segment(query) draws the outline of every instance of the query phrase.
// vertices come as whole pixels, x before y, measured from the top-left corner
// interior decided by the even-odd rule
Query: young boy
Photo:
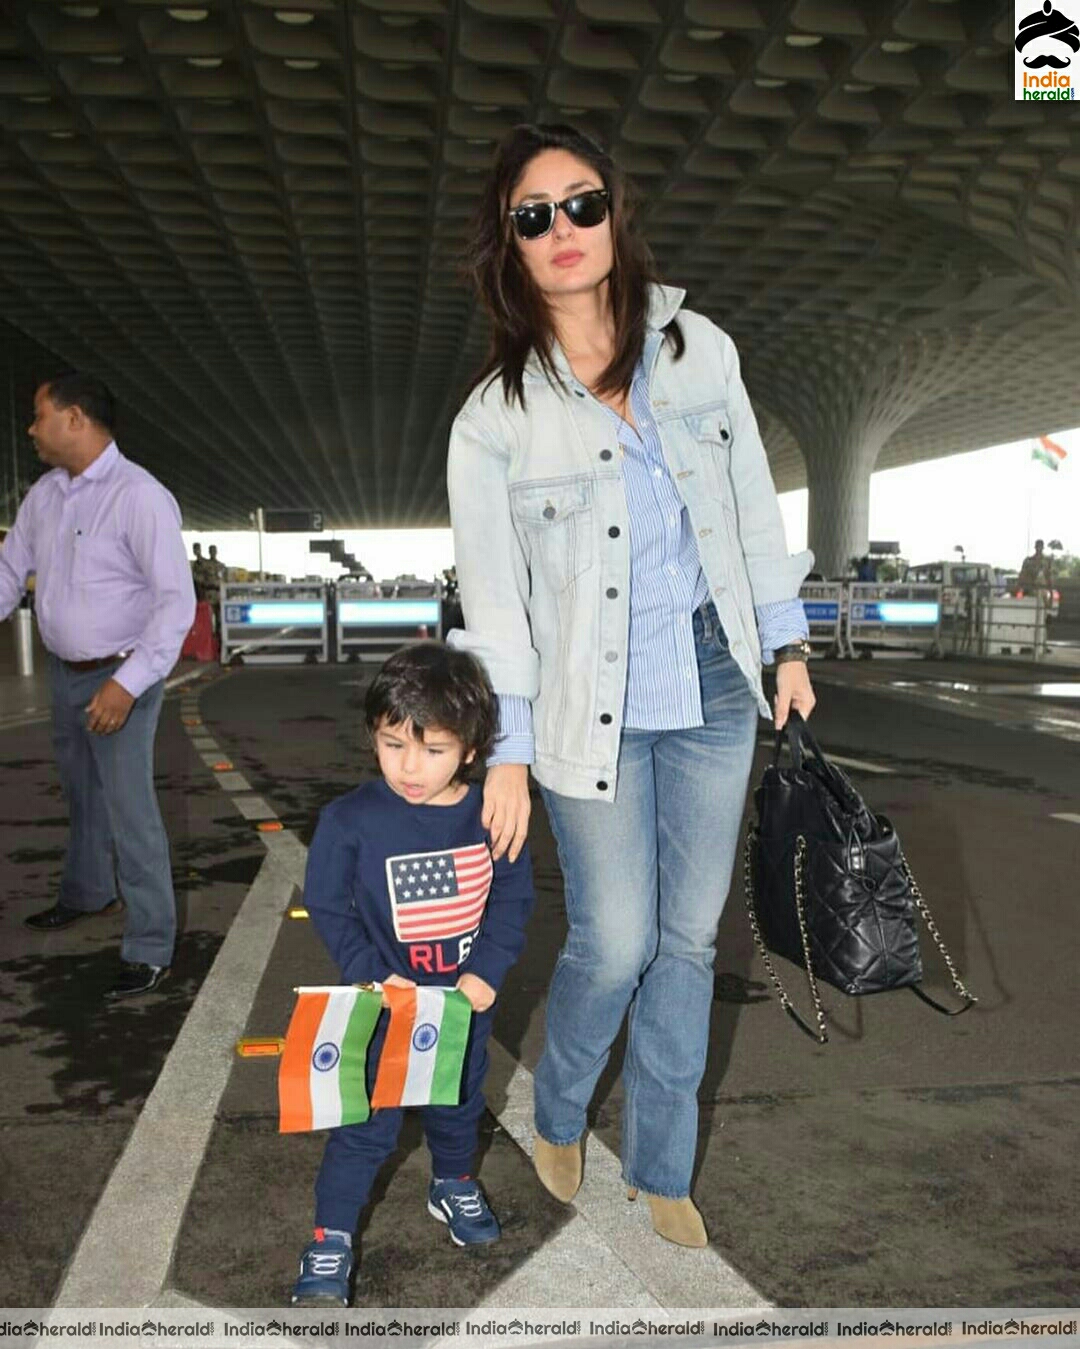
[[[308,855],[304,899],[313,924],[339,966],[343,983],[455,985],[469,999],[473,1012],[458,1105],[425,1107],[420,1114],[433,1165],[427,1210],[447,1227],[458,1246],[495,1242],[501,1231],[472,1172],[484,1102],[482,1090],[496,991],[523,947],[526,922],[534,897],[527,847],[512,865],[505,856],[493,865],[482,819],[482,790],[467,782],[468,766],[491,753],[497,727],[498,704],[482,669],[471,656],[432,642],[400,650],[385,663],[366,694],[366,720],[382,776],[330,803],[322,812]],[[394,1150],[402,1121],[401,1109],[379,1109],[364,1123],[331,1129],[317,1181],[314,1240],[303,1251],[292,1303],[348,1305],[353,1267],[352,1237],[379,1167]],[[388,1020],[384,1012],[368,1053],[369,1092]],[[436,879],[434,884],[415,883],[414,874]]]

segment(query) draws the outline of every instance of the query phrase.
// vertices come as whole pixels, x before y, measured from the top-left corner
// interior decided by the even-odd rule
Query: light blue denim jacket
[[[533,771],[540,783],[569,797],[614,799],[628,646],[629,529],[616,431],[601,405],[571,394],[572,376],[560,350],[554,356],[564,386],[552,385],[534,357],[525,367],[526,410],[506,402],[498,379],[475,388],[453,424],[449,449],[448,486],[457,570],[467,630],[450,633],[450,644],[471,651],[483,661],[497,693],[522,695],[533,702],[536,755]],[[774,486],[731,338],[702,316],[680,308],[684,291],[654,286],[650,299],[649,327],[660,329],[677,314],[687,348],[677,362],[666,343],[660,345],[650,377],[654,413],[665,457],[695,531],[703,570],[735,659],[758,699],[763,717],[771,714],[761,686],[761,660],[754,606],[794,599],[814,559],[809,551],[789,556]]]

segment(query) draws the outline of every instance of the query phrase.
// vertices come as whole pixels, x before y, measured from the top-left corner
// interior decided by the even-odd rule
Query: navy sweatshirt
[[[453,984],[461,973],[472,972],[497,990],[521,951],[534,894],[527,844],[513,865],[504,856],[492,864],[487,834],[481,824],[482,792],[474,783],[456,806],[410,805],[379,779],[362,785],[323,808],[308,854],[304,895],[310,917],[348,984],[381,981],[392,972],[422,984]]]

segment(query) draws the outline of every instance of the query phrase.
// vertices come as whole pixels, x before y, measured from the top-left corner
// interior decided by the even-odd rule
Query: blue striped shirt
[[[653,414],[647,376],[661,333],[648,333],[644,354],[634,373],[629,400],[637,430],[602,402],[616,430],[620,447],[630,530],[630,613],[626,693],[622,724],[626,728],[657,730],[686,729],[704,724],[692,621],[694,611],[708,598],[709,590],[687,512],[666,462]],[[531,703],[524,697],[500,694],[500,735],[488,764],[533,762],[534,750]],[[776,647],[809,635],[802,603],[796,599],[756,607],[763,659],[769,662]],[[575,392],[588,392],[575,384]]]

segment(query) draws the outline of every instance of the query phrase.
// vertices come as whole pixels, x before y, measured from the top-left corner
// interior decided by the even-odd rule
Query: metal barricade
[[[248,663],[298,663],[311,660],[326,662],[329,657],[327,593],[325,583],[261,583],[239,582],[221,584],[221,660],[223,664],[239,654]]]
[[[844,645],[842,623],[844,604],[844,584],[837,582],[805,582],[799,591],[806,617],[811,645],[825,647],[828,655],[842,657],[847,654]]]
[[[335,650],[336,660],[378,658],[399,647],[442,636],[442,587],[440,582],[395,585],[343,580],[336,586],[336,637]]]
[[[846,623],[846,643],[850,654],[854,655],[856,643],[867,649],[872,647],[921,650],[928,655],[941,656],[941,586],[928,584],[885,583],[848,583]]]

